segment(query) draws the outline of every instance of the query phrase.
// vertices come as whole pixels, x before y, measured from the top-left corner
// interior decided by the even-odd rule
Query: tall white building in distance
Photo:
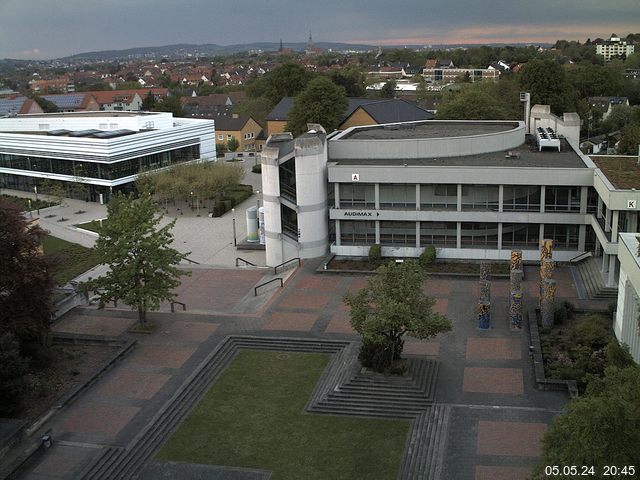
[[[606,40],[601,43],[596,43],[596,54],[603,56],[606,62],[610,61],[612,58],[627,57],[634,53],[634,44],[629,44],[625,41],[620,39],[616,34],[612,34],[609,40]]]

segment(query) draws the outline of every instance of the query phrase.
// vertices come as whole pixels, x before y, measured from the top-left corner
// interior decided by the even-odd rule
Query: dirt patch
[[[118,347],[102,345],[54,345],[52,349],[53,353],[53,360],[50,367],[30,373],[29,378],[30,387],[28,396],[25,402],[26,407],[20,417],[31,421],[44,413],[50,408],[64,395],[77,385],[85,381],[117,351]]]

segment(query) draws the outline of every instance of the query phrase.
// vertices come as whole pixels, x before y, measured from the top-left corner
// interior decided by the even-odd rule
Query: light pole
[[[28,199],[28,206],[31,219],[32,217],[33,219],[33,215],[31,205],[31,199]]]
[[[232,215],[233,215],[232,219],[233,237],[234,243],[234,247],[237,246],[236,231],[236,223],[235,212],[235,208],[232,208]]]
[[[260,204],[260,200],[259,196],[260,194],[260,190],[258,190],[256,191],[257,203],[257,208],[259,212]]]
[[[38,185],[34,186],[35,199],[37,203],[38,200],[38,192],[37,186]]]
[[[109,186],[109,193],[110,191],[109,198],[109,202],[111,201],[113,194],[113,186]]]

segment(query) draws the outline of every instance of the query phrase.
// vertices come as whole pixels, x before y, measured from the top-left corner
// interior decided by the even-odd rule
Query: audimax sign
[[[379,217],[380,213],[379,212],[369,211],[350,211],[348,210],[343,212],[343,217]]]

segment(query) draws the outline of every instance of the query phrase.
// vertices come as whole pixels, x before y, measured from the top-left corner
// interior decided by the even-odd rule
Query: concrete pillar
[[[540,200],[540,213],[544,213],[545,209],[545,201],[546,189],[545,185],[541,185]],[[542,233],[541,234],[540,238],[543,238]]]
[[[336,208],[340,208],[340,189],[339,185],[341,185],[337,182],[335,183],[334,184],[334,207]]]
[[[585,251],[586,235],[586,225],[579,225],[578,251]]]
[[[380,221],[375,220],[375,242],[376,244],[380,244]]]
[[[415,228],[416,236],[416,245],[415,243],[416,248],[420,248],[421,244],[420,235],[420,222],[418,221],[417,220]]]
[[[616,270],[617,256],[615,255],[610,255],[609,262],[609,268],[607,280],[607,286],[610,287],[616,287],[616,279],[615,281]]]
[[[335,242],[336,246],[341,246],[341,224],[340,220],[335,220]]]
[[[462,211],[462,184],[458,184],[457,187],[457,210],[458,212]]]
[[[628,232],[633,233],[637,233],[638,223],[638,213],[636,212],[627,212],[628,217],[627,230]]]
[[[580,192],[580,214],[586,214],[587,212],[588,187],[584,186],[582,186]]]
[[[601,197],[599,196],[598,195],[597,204],[597,212],[596,214],[598,219],[602,218],[603,217],[602,213],[603,201]]]
[[[612,211],[611,228],[611,241],[613,242],[617,242],[617,238],[619,221],[619,210],[614,210],[616,211]]]
[[[603,274],[607,273],[608,269],[609,259],[609,255],[605,253],[603,251],[601,268],[600,270]]]
[[[457,222],[457,230],[456,243],[456,247],[457,249],[461,249],[462,248],[461,245],[461,222]]]
[[[609,209],[607,209],[605,215],[605,232],[610,232],[611,230],[611,210]]]
[[[421,193],[420,184],[416,184],[416,190],[415,194],[416,200],[416,210],[420,210],[421,198]]]
[[[262,197],[264,209],[266,265],[270,266],[274,266],[283,262],[283,246],[280,201],[279,162],[279,147],[265,146],[261,154],[262,172],[261,176],[262,184]]]
[[[504,194],[504,185],[500,184],[502,185],[499,185],[499,201],[498,210],[499,212],[503,212]]]
[[[498,250],[502,250],[502,237],[503,225],[502,223],[498,223],[498,237],[497,248]]]
[[[545,235],[545,232],[544,225],[542,222],[539,226],[539,239],[543,239]]]
[[[375,209],[378,210],[380,209],[380,190],[379,185],[377,182],[374,186],[375,205]]]

